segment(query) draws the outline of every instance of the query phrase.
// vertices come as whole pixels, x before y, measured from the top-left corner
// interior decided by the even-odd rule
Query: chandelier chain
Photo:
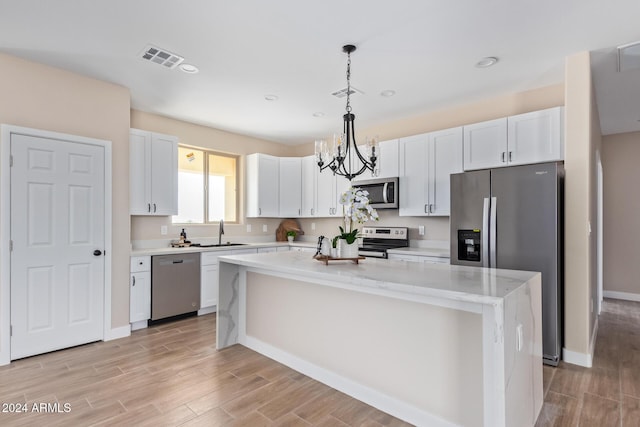
[[[347,81],[347,94],[346,107],[346,111],[347,113],[351,113],[352,109],[350,103],[350,98],[351,88],[350,84],[351,68],[351,62],[350,53],[347,53],[348,57],[347,64],[347,69],[346,73]]]

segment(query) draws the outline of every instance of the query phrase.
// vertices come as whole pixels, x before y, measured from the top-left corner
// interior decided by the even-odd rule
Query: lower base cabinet
[[[146,326],[146,322],[151,316],[151,261],[150,256],[142,256],[138,257],[131,257],[130,262],[130,323],[142,327]],[[144,324],[137,324],[144,321]],[[132,327],[132,329],[137,329],[137,327]]]

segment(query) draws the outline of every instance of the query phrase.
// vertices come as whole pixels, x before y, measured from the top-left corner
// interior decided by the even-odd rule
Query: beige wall
[[[566,106],[565,167],[566,172],[565,189],[565,350],[589,355],[592,347],[592,336],[596,319],[594,307],[597,282],[596,277],[596,179],[595,154],[601,145],[601,137],[590,68],[590,54],[586,51],[566,58]]]
[[[40,129],[108,140],[112,141],[113,168],[112,255],[112,327],[129,325],[129,242],[130,238],[129,207],[129,157],[128,140],[130,97],[129,90],[120,86],[88,78],[62,70],[27,61],[0,53],[0,123]]]
[[[630,293],[640,296],[640,284],[637,280],[640,263],[637,248],[637,240],[640,228],[640,195],[637,190],[640,182],[640,168],[638,168],[638,159],[640,159],[640,132],[634,132],[607,136],[603,138],[602,153],[604,196],[604,204],[603,223],[604,228],[603,259],[604,291],[610,291]]]

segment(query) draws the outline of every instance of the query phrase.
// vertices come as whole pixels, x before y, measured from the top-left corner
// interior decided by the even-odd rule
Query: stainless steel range
[[[359,248],[359,255],[367,257],[387,258],[387,250],[390,249],[405,247],[409,246],[408,227],[362,227],[362,242]]]

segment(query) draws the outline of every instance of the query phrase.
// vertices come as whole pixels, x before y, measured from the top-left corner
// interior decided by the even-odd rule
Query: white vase
[[[289,243],[292,243],[294,240],[294,236],[287,236],[287,239]]]
[[[338,239],[338,250],[340,258],[357,258],[359,253],[358,248],[358,241],[354,241],[352,244],[348,244],[345,239]]]

